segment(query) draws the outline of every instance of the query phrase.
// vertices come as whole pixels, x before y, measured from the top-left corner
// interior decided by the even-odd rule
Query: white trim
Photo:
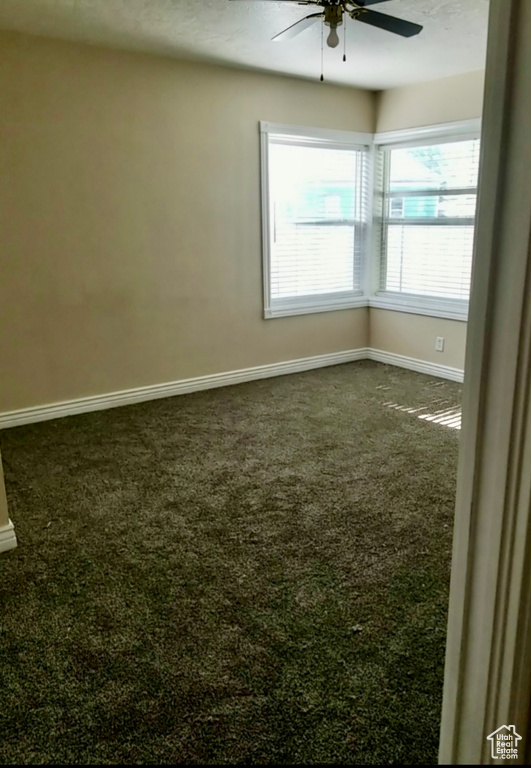
[[[454,302],[435,299],[431,300],[420,297],[407,297],[396,294],[388,294],[382,293],[369,298],[368,304],[372,308],[403,312],[411,314],[417,314],[432,317],[444,318],[463,322],[467,322],[468,318],[468,302]]]
[[[0,413],[0,429],[4,429],[77,414],[101,410],[220,387],[266,378],[273,377],[360,360],[367,359],[367,348],[360,348],[345,351],[309,357],[238,370],[148,386],[95,396],[8,412]]]
[[[396,294],[386,294],[382,293],[369,297],[362,294],[357,297],[337,300],[330,300],[325,303],[317,300],[313,303],[305,303],[298,306],[294,303],[284,306],[278,305],[264,309],[264,318],[267,319],[306,314],[311,314],[344,309],[364,308],[368,307],[373,308],[439,318],[449,319],[462,322],[468,322],[468,301],[463,303],[440,300],[425,300],[421,297],[412,297],[406,298]],[[366,276],[367,283],[371,276]]]
[[[481,118],[477,118],[466,120],[425,126],[377,133],[374,136],[374,142],[376,146],[385,145],[398,145],[403,146],[409,143],[431,142],[436,139],[441,142],[445,140],[451,141],[456,138],[462,139],[467,137],[474,138],[478,138],[481,132]]]
[[[373,273],[375,230],[375,217],[374,212],[375,204],[376,178],[376,150],[373,143],[368,150],[367,161],[368,187],[366,191],[367,197],[367,221],[365,227],[365,234],[360,261],[360,286],[367,300],[371,294],[373,289],[372,278],[373,280]]]
[[[262,236],[262,265],[264,318],[266,318],[271,309],[270,304],[271,287],[270,280],[270,254],[271,250],[270,235],[270,216],[269,169],[269,143],[267,131],[261,130],[260,139],[260,162],[261,184],[261,214]]]
[[[260,120],[259,129],[262,135],[272,133],[281,136],[297,138],[301,138],[305,140],[314,140],[329,143],[339,143],[343,145],[368,146],[372,145],[373,141],[373,134],[364,132],[354,132],[342,130],[315,128],[306,126],[302,126],[279,124]]]
[[[481,132],[481,117],[465,120],[376,133],[360,132],[281,124],[260,120],[259,129],[262,134],[274,133],[282,136],[302,138],[308,140],[315,139],[319,141],[346,144],[352,144],[358,146],[384,145],[397,143],[401,144],[411,141],[418,141],[451,138],[457,137],[462,138],[467,136],[478,137]]]
[[[0,554],[9,551],[17,547],[17,541],[16,536],[14,530],[14,526],[11,520],[5,525],[0,528]]]
[[[425,374],[461,383],[464,378],[464,370],[439,364],[431,363],[417,359],[380,350],[369,348],[368,353],[368,359],[378,362],[403,368]]]
[[[0,413],[0,430],[78,414],[108,409],[138,403],[268,378],[296,373],[355,361],[372,360],[455,381],[462,381],[462,371],[448,367],[365,347],[361,348],[326,354],[215,374],[121,391],[112,393]]]
[[[357,292],[352,296],[341,298],[326,298],[322,296],[317,296],[314,302],[307,301],[301,302],[300,305],[294,299],[290,304],[289,300],[284,307],[281,301],[275,302],[274,305],[264,310],[264,318],[267,319],[306,314],[312,314],[345,309],[362,308],[368,306],[368,300],[361,292]]]

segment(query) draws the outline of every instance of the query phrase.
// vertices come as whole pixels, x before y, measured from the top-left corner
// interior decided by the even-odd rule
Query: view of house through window
[[[386,149],[384,153],[385,178],[382,249],[382,291],[464,301],[469,299],[479,158],[479,138],[422,146]]]
[[[475,134],[438,136],[432,143],[411,140],[406,130],[403,142],[380,146],[377,153],[376,191],[382,203],[374,223],[381,225],[381,238],[373,238],[374,248],[370,248],[366,230],[371,219],[370,191],[373,174],[370,146],[374,137],[368,136],[367,144],[356,144],[357,134],[329,139],[310,129],[303,135],[291,135],[287,127],[265,124],[264,179],[264,255],[265,317],[317,311],[389,300],[398,295],[403,305],[421,304],[428,309],[441,302],[453,312],[466,313],[470,290],[478,176],[480,140]],[[362,276],[377,275],[381,276],[370,287]]]
[[[291,305],[296,307],[317,302],[321,306],[329,301],[334,305],[360,294],[360,269],[365,232],[367,209],[367,150],[361,147],[278,136],[269,136],[268,149],[269,226],[269,283],[271,307]]]

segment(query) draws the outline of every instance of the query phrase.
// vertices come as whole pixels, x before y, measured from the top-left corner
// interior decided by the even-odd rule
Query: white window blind
[[[368,147],[309,137],[292,136],[268,132],[267,137],[267,188],[266,226],[267,276],[266,316],[336,308],[346,305],[361,294],[361,260],[366,238],[368,171]]]
[[[465,301],[469,299],[479,159],[479,139],[465,139],[419,146],[394,147],[383,150],[384,183],[383,210],[381,291],[447,300]]]

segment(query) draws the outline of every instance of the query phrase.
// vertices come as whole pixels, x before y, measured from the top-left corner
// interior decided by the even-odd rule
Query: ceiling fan
[[[319,20],[323,20],[325,25],[331,28],[327,40],[328,47],[335,48],[339,43],[337,28],[343,24],[343,15],[353,19],[404,37],[410,37],[419,33],[424,28],[417,24],[369,9],[369,7],[390,0],[327,0],[258,0],[272,2],[295,3],[300,5],[322,7],[321,12],[311,14],[298,21],[272,38],[275,41],[281,41],[292,38]]]

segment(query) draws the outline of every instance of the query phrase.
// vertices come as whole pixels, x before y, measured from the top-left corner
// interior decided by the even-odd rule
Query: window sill
[[[463,322],[468,322],[468,303],[423,300],[421,297],[410,297],[406,299],[400,297],[382,294],[371,297],[359,296],[346,301],[340,301],[333,303],[322,303],[278,306],[264,310],[264,319],[272,319],[280,317],[285,317],[367,307],[447,319]]]
[[[416,314],[432,317],[449,319],[463,322],[467,322],[468,318],[468,302],[456,302],[440,300],[430,300],[419,297],[411,297],[405,298],[393,295],[387,295],[381,294],[369,298],[369,307],[374,308]]]
[[[365,307],[370,306],[366,296],[360,295],[352,297],[347,300],[332,301],[308,303],[277,305],[273,307],[269,307],[264,310],[264,319],[269,319],[307,314],[311,314]]]

